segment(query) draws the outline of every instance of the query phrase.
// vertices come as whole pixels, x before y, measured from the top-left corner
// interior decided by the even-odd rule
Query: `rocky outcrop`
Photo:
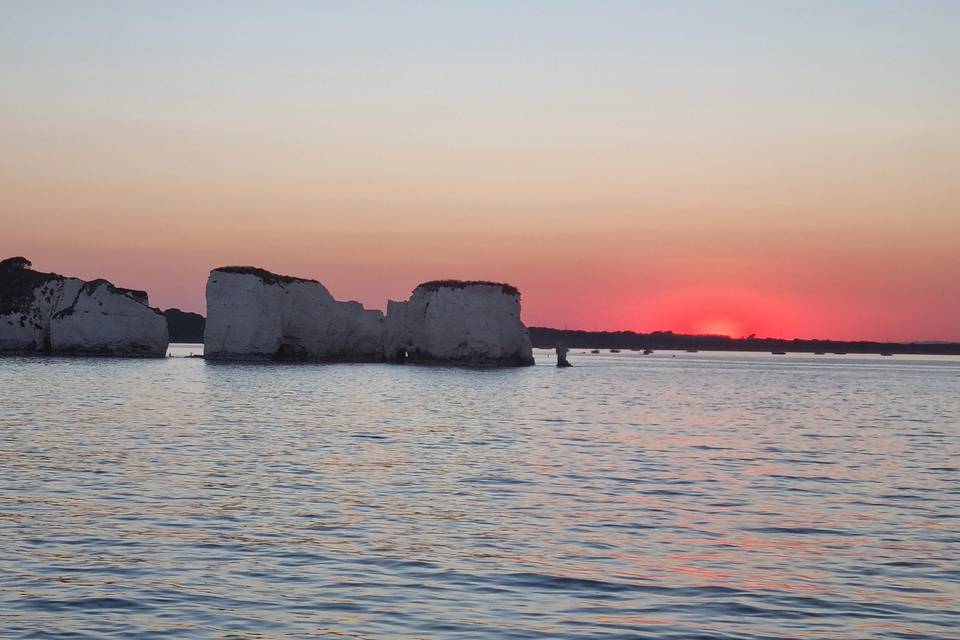
[[[482,366],[518,366],[534,364],[530,338],[520,316],[520,294],[516,288],[503,283],[446,280],[424,283],[417,287],[408,301],[388,303],[384,342],[387,360],[395,361]]]
[[[85,281],[56,274],[33,271],[28,260],[18,257],[0,261],[0,353],[33,353],[63,355],[92,355],[142,357],[162,357],[166,354],[168,339],[166,320],[160,312],[148,306],[148,298],[145,292],[116,287],[106,280]]]
[[[359,302],[337,302],[324,286],[317,281],[280,275],[254,267],[222,267],[211,272],[206,286],[207,318],[204,333],[204,352],[207,359],[261,360],[273,359],[354,362],[383,361],[383,313],[375,310],[365,310]]]
[[[520,296],[516,288],[505,284],[485,282],[435,281],[418,286],[408,302],[389,302],[386,319],[380,311],[364,309],[358,302],[338,302],[319,281],[280,275],[254,267],[221,267],[211,272],[206,286],[207,315],[204,333],[204,352],[207,359],[238,360],[305,360],[347,362],[395,361],[490,366],[513,366],[534,364],[528,332],[520,319]]]
[[[567,359],[567,355],[569,350],[566,346],[561,344],[556,347],[557,367],[562,368],[572,367],[572,365]]]

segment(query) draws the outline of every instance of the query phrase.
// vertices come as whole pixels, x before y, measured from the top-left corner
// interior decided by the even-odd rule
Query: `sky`
[[[404,299],[419,282],[443,277],[508,281],[523,291],[523,319],[529,325],[592,330],[654,330],[787,337],[898,340],[960,340],[960,2],[888,1],[625,2],[291,2],[65,2],[0,0],[0,256],[25,255],[38,270],[109,279],[121,286],[149,290],[152,305],[203,312],[205,276],[218,265],[247,264],[322,281],[336,297],[383,309],[387,299]]]

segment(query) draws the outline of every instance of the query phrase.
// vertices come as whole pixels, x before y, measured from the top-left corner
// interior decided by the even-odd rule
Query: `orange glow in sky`
[[[827,6],[745,4],[734,20],[724,3],[683,7],[669,3],[535,3],[420,7],[304,4],[236,6],[226,13],[202,2],[186,16],[145,3],[90,6],[22,3],[7,8],[0,29],[0,257],[26,255],[38,269],[112,280],[123,286],[147,289],[154,305],[204,311],[203,289],[208,269],[227,264],[248,264],[323,281],[335,296],[382,308],[425,280],[440,278],[496,279],[520,286],[527,324],[568,328],[890,340],[960,339],[960,42],[955,33],[960,3],[918,12],[907,4],[843,3]]]

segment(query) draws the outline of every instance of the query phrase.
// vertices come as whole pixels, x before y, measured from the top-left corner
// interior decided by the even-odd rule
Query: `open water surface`
[[[42,358],[0,358],[0,636],[16,638],[676,638],[960,638],[960,358],[638,353],[589,355],[572,353],[573,369],[557,370],[541,351],[537,367],[495,371],[390,365],[216,364],[197,359],[138,360]]]

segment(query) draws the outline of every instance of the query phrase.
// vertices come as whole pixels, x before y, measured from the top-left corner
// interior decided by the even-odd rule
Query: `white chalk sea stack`
[[[321,283],[314,280],[276,274],[258,267],[234,266],[211,270],[206,286],[207,314],[204,336],[204,357],[213,360],[300,360],[342,362],[400,362],[487,366],[518,366],[534,364],[529,333],[520,320],[520,293],[510,285],[489,282],[435,281],[419,285],[408,302],[388,302],[388,314],[364,308],[359,302],[338,302]]]
[[[159,310],[150,308],[146,292],[116,287],[106,280],[85,281],[56,274],[33,271],[28,260],[18,257],[0,261],[0,353],[142,357],[164,357],[168,346],[167,321]]]
[[[326,288],[317,281],[275,274],[255,267],[222,267],[211,271],[206,285],[207,315],[204,337],[204,352],[207,359],[236,360],[305,360],[355,362],[375,362],[383,360],[383,315],[381,311],[364,309],[359,302],[337,302]]]
[[[413,362],[478,366],[522,366],[534,364],[531,341],[520,315],[520,293],[515,287],[502,283],[447,280],[428,282],[418,286],[408,301],[388,303],[387,318],[385,325],[385,351],[388,360]]]

